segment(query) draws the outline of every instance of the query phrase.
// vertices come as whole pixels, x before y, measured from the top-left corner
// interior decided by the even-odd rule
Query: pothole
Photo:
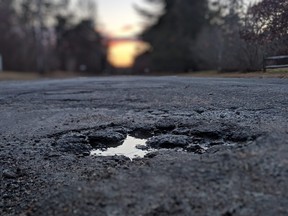
[[[116,155],[121,156],[125,156],[131,159],[131,160],[137,158],[142,158],[148,153],[154,151],[150,149],[149,150],[146,143],[147,139],[141,139],[133,137],[128,135],[127,137],[121,145],[114,147],[93,150],[91,151],[91,155],[100,156],[114,156]]]
[[[235,130],[238,128],[232,128],[232,127],[217,129],[217,127],[212,129],[208,127],[200,128],[179,127],[172,130],[172,126],[168,131],[165,129],[160,130],[153,127],[147,127],[138,129],[132,129],[121,127],[92,129],[74,132],[69,132],[58,137],[53,145],[57,150],[85,156],[91,155],[96,156],[124,156],[131,159],[142,158],[149,153],[164,149],[179,151],[198,154],[209,153],[232,148],[248,144],[257,138],[257,135],[252,134],[244,128],[243,130]]]

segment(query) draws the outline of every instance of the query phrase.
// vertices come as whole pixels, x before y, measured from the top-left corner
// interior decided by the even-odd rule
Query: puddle
[[[127,137],[125,140],[122,145],[115,147],[108,148],[103,150],[101,149],[93,150],[91,153],[91,155],[102,156],[108,156],[123,155],[131,159],[131,160],[135,158],[143,158],[148,152],[152,152],[148,150],[144,150],[146,146],[147,148],[146,141],[148,140],[144,139],[141,139],[135,138],[131,136],[127,136]],[[141,150],[140,148],[141,146]]]

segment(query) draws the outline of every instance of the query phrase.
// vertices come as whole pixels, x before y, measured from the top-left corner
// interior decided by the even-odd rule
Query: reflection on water
[[[123,143],[123,144],[117,147],[113,147],[103,150],[102,149],[94,150],[91,153],[91,155],[102,156],[109,156],[122,155],[130,158],[131,159],[141,157],[139,158],[143,158],[149,151],[147,150],[143,150],[146,146],[146,139],[139,139],[129,136],[128,135],[126,139]]]

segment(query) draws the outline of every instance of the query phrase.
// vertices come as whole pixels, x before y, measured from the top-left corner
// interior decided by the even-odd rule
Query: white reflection
[[[146,146],[146,139],[139,139],[129,136],[128,135],[123,144],[117,147],[113,147],[109,148],[106,150],[93,150],[91,153],[91,155],[102,156],[109,156],[122,155],[130,158],[131,159],[140,157],[141,158],[142,158],[150,151],[146,150],[141,150],[136,148],[136,146],[140,145],[142,146]]]

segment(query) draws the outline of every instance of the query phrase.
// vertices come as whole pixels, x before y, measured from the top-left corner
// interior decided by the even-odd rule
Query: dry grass
[[[288,69],[280,69],[276,70],[267,70],[265,73],[260,71],[256,72],[242,73],[244,72],[232,72],[228,73],[213,71],[205,71],[197,72],[183,73],[179,74],[182,76],[201,77],[215,77],[234,78],[288,78]]]
[[[277,70],[269,70],[265,73],[261,72],[257,72],[243,73],[240,72],[222,73],[215,71],[203,71],[199,72],[179,73],[158,73],[148,74],[151,75],[172,75],[192,77],[213,77],[236,78],[288,78],[288,69],[279,69]],[[62,72],[58,71],[56,72],[52,72],[46,75],[40,75],[34,72],[20,72],[6,71],[4,72],[0,72],[0,81],[3,80],[34,80],[51,78],[54,79],[62,79],[83,76],[87,76],[87,74],[83,74],[70,72]]]
[[[5,72],[0,72],[0,80],[31,80],[40,79],[40,76],[38,74],[34,73],[28,73],[24,72],[26,73],[15,72],[11,72],[3,71]]]
[[[35,72],[21,72],[7,71],[3,71],[5,72],[0,72],[0,80],[35,80],[51,78],[54,79],[59,79],[70,78],[74,77],[85,76],[85,74],[81,74],[72,72],[59,72],[61,71],[54,72],[50,72],[50,73],[45,75],[41,75]]]

